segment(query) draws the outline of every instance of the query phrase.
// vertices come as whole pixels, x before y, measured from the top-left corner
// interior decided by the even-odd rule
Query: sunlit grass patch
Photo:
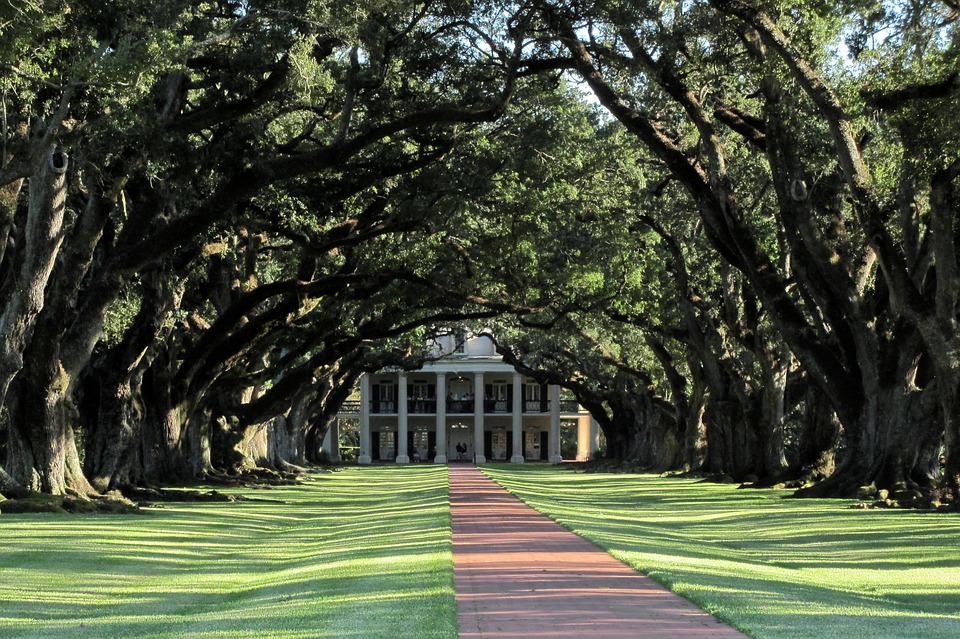
[[[58,639],[120,637],[198,639],[361,637],[453,639],[457,637],[447,474],[445,466],[351,468],[312,476],[302,485],[244,492],[250,496],[267,497],[270,501],[165,504],[139,516],[0,515],[0,638],[54,638]]]
[[[584,474],[547,466],[531,465],[522,467],[488,466],[482,470],[529,504],[638,569],[758,639],[955,639],[960,636],[960,518],[956,515],[895,510],[854,510],[845,501],[784,499],[786,492],[745,490],[688,479],[622,474]]]

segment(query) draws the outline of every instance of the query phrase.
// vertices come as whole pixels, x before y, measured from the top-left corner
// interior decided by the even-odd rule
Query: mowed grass
[[[587,474],[545,466],[484,466],[484,472],[541,512],[757,639],[957,639],[960,635],[960,516],[896,510],[854,510],[847,501],[786,499],[783,491],[738,490],[735,486],[702,483],[689,479],[620,474]]]
[[[246,496],[270,500],[227,503],[170,503],[139,516],[39,515],[0,515],[0,638],[71,638],[296,639],[328,637],[457,638],[447,473],[443,466],[353,468],[313,475],[299,486],[242,491]]]

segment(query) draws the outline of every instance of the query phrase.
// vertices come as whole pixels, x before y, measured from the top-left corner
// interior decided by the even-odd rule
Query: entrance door
[[[534,430],[529,430],[524,432],[524,452],[523,450],[524,459],[530,461],[540,459],[540,441],[539,432]]]
[[[456,425],[449,428],[448,451],[447,449],[448,460],[453,461],[463,460],[464,461],[471,461],[473,458],[473,448],[471,438],[472,429],[467,427],[455,427],[460,425]],[[466,452],[460,453],[457,452],[458,443],[461,446],[461,450],[466,449]]]

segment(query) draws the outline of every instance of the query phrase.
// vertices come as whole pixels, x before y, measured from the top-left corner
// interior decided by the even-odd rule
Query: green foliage
[[[130,292],[116,298],[108,308],[104,319],[103,330],[103,343],[107,346],[115,345],[121,340],[124,334],[132,325],[133,321],[140,309],[142,300],[139,295]]]

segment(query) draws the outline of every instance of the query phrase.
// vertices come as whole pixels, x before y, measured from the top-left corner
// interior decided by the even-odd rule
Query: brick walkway
[[[743,635],[525,505],[473,467],[454,465],[449,467],[458,621],[461,639],[587,638],[592,639],[744,639]]]

